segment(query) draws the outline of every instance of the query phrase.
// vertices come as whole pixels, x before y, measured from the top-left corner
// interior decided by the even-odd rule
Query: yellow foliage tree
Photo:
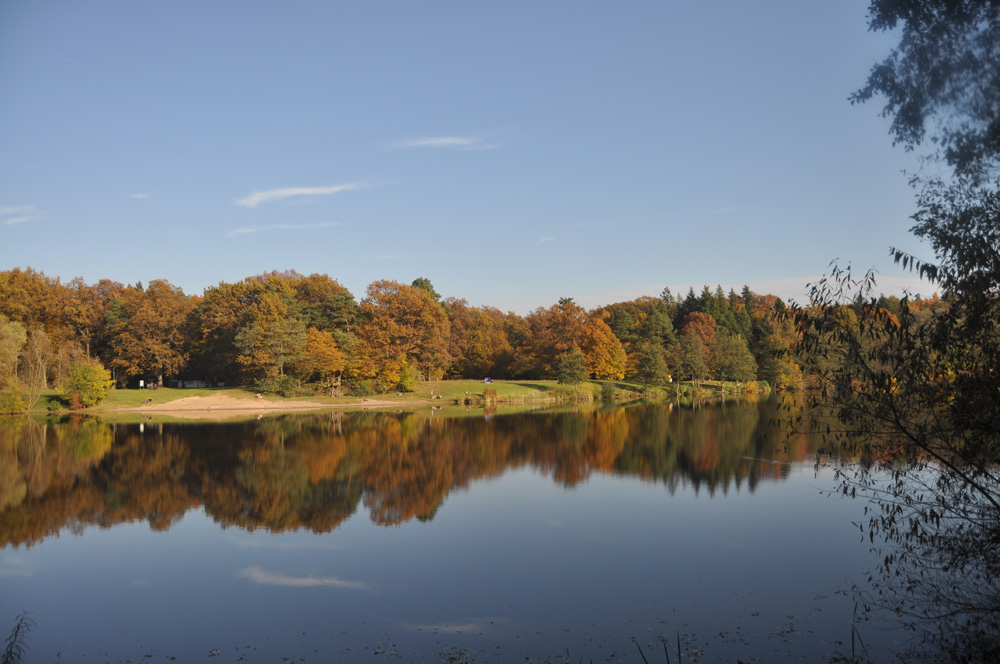
[[[609,326],[602,319],[595,316],[588,319],[583,329],[581,344],[581,348],[586,358],[589,373],[597,379],[602,380],[620,380],[624,378],[627,360],[624,348]]]
[[[330,385],[332,397],[338,375],[345,369],[345,358],[331,333],[311,327],[306,330],[306,338],[302,356],[292,365],[292,371],[298,378],[306,380],[314,376],[318,376],[322,380]]]

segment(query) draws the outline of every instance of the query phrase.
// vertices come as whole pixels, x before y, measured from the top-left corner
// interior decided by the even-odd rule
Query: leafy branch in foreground
[[[910,179],[918,194],[912,233],[930,242],[935,260],[924,261],[897,249],[889,250],[896,263],[915,271],[945,293],[944,303],[930,308],[916,308],[904,298],[897,317],[880,310],[872,295],[873,277],[857,280],[837,269],[813,289],[811,306],[796,315],[818,381],[817,404],[828,409],[829,420],[819,425],[831,433],[831,452],[852,463],[838,471],[843,492],[872,498],[868,538],[883,551],[875,582],[876,600],[889,604],[912,627],[920,627],[950,661],[997,661],[1000,656],[1000,331],[1000,1],[990,0],[870,0],[868,15],[872,31],[893,31],[900,39],[890,55],[872,68],[866,84],[851,97],[852,104],[882,98],[894,140],[909,150],[932,146],[924,161],[939,171],[931,176]]]
[[[834,269],[832,276],[812,288],[812,306],[797,313],[805,354],[816,381],[814,404],[822,414],[811,423],[826,437],[825,458],[833,463],[842,493],[870,498],[868,536],[879,557],[872,594],[864,599],[888,606],[910,627],[960,661],[993,661],[1000,652],[1000,402],[1000,339],[997,326],[983,321],[1000,321],[1000,306],[995,299],[951,297],[933,307],[913,309],[904,297],[898,317],[879,307],[872,293],[873,275],[856,281],[847,270]]]

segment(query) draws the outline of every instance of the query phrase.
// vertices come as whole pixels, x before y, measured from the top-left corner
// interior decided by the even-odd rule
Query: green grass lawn
[[[109,392],[108,397],[95,409],[100,410],[109,410],[140,407],[147,400],[152,399],[153,403],[161,404],[187,397],[221,394],[228,394],[237,398],[251,397],[256,393],[247,387],[229,387],[225,388],[192,388],[188,389],[160,388],[155,390],[141,389],[114,389]]]
[[[357,396],[334,397],[319,395],[290,397],[295,400],[342,406],[369,406],[384,402],[398,403],[408,406],[419,407],[429,405],[481,405],[486,402],[512,404],[538,402],[599,401],[603,399],[622,402],[640,399],[668,399],[677,396],[707,395],[739,391],[735,382],[703,382],[696,391],[689,382],[680,382],[671,386],[651,388],[621,381],[584,381],[576,385],[564,385],[552,380],[498,380],[488,383],[478,380],[420,381],[415,392],[409,393],[392,392],[365,398]],[[226,394],[238,399],[255,396],[256,392],[252,387],[228,387],[224,388],[158,389],[116,389],[111,391],[105,401],[87,412],[110,411],[137,408],[150,399],[157,405],[188,397]],[[33,410],[38,412],[66,410],[67,406],[54,389],[44,393]],[[271,395],[264,398],[270,401],[283,401],[283,397]]]

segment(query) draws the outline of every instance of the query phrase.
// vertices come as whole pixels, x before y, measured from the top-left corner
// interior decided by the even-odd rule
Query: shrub
[[[346,386],[351,394],[362,397],[374,396],[377,392],[376,387],[372,381],[368,380],[358,380],[350,383]]]
[[[79,409],[97,405],[104,400],[112,387],[113,383],[110,373],[96,360],[85,358],[71,362],[69,369],[69,375],[61,390],[62,395],[69,403],[71,409]]]
[[[575,346],[571,349],[563,353],[559,358],[556,364],[556,375],[557,379],[560,384],[573,384],[585,381],[588,377],[586,359],[579,347]]]
[[[282,396],[293,396],[297,388],[297,383],[294,379],[287,375],[279,375],[273,377],[261,379],[255,382],[255,388],[259,391],[266,394],[274,394]]]
[[[417,388],[418,375],[408,362],[404,362],[401,368],[397,388],[403,392],[415,392]]]
[[[21,392],[14,384],[1,388],[0,391],[0,414],[12,414],[24,412],[27,408],[27,404],[23,398]]]

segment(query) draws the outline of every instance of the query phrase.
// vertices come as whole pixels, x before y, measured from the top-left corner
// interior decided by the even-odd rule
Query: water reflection
[[[759,482],[785,478],[791,463],[811,458],[810,440],[802,436],[789,437],[775,424],[779,408],[792,406],[773,398],[688,407],[645,405],[575,412],[549,412],[512,415],[438,411],[334,413],[279,416],[239,423],[110,425],[92,417],[45,425],[25,418],[0,418],[0,546],[29,546],[66,529],[78,533],[91,524],[105,527],[141,519],[157,530],[165,530],[197,506],[222,525],[276,532],[303,529],[319,533],[333,530],[363,506],[374,523],[389,526],[415,519],[431,520],[450,492],[514,468],[532,467],[570,488],[596,473],[625,475],[665,484],[672,494],[681,485],[709,495],[744,489],[752,492]],[[351,583],[332,578],[285,580],[289,583]]]

